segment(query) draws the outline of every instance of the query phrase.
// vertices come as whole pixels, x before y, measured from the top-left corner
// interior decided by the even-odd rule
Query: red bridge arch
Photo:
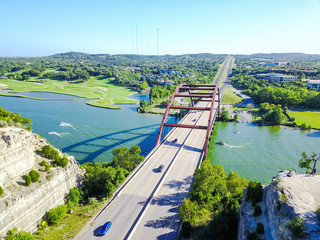
[[[175,90],[173,94],[170,99],[163,117],[156,141],[155,146],[157,146],[160,142],[164,126],[171,127],[186,128],[206,130],[206,137],[205,141],[203,159],[206,159],[207,155],[207,151],[209,142],[209,138],[216,116],[219,115],[220,107],[220,89],[218,84],[212,85],[207,85],[203,84],[197,85],[184,84],[180,84]],[[207,125],[194,125],[178,124],[166,123],[166,122],[170,109],[200,110],[201,111],[210,111]],[[176,97],[189,97],[191,101],[191,106],[174,106],[172,105]],[[209,107],[197,107],[195,103],[199,102],[209,102],[211,103]],[[214,106],[214,102],[218,102],[218,113],[212,116]],[[208,91],[206,93],[198,92],[202,90]],[[217,93],[219,99],[215,100]]]

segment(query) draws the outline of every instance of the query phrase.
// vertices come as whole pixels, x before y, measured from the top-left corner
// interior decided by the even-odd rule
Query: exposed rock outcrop
[[[0,198],[0,238],[4,236],[9,229],[16,227],[20,230],[31,231],[35,231],[42,218],[47,211],[65,202],[65,197],[73,187],[78,186],[81,182],[83,173],[77,161],[72,156],[68,156],[69,161],[66,168],[56,167],[51,167],[50,172],[46,172],[39,164],[43,160],[50,164],[51,160],[46,159],[37,153],[42,147],[47,144],[45,140],[37,135],[22,129],[11,127],[0,128],[0,186],[2,186],[4,193]],[[33,169],[39,171],[41,175],[40,179],[37,183],[33,183],[28,187],[25,183],[25,176]]]
[[[278,176],[274,178],[272,184],[268,185],[264,187],[263,201],[257,204],[262,208],[262,215],[254,218],[253,214],[254,208],[250,201],[245,201],[246,195],[244,192],[243,202],[240,209],[240,219],[238,237],[239,240],[246,239],[249,232],[256,232],[256,227],[258,222],[262,222],[264,226],[264,234],[259,235],[262,239],[283,240],[299,239],[314,240],[320,240],[320,224],[316,216],[316,210],[320,205],[320,176],[318,175],[313,176],[309,174],[291,174],[287,171],[282,171]],[[294,217],[298,217],[302,219],[306,230],[304,236],[301,238],[297,238],[293,236],[292,232],[288,229],[287,225]]]

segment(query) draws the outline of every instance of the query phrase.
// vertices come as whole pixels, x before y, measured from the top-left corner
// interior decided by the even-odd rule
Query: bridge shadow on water
[[[131,145],[128,143],[141,139],[139,145],[141,148],[142,155],[146,156],[150,152],[154,146],[155,140],[158,132],[159,124],[155,124],[137,128],[127,129],[122,131],[114,132],[98,136],[93,137],[77,143],[73,144],[62,149],[62,151],[71,153],[77,153],[86,154],[86,157],[78,163],[82,164],[86,162],[92,162],[99,156],[107,152],[112,149],[117,147]],[[154,129],[156,130],[147,133],[135,132],[144,129]],[[111,144],[104,144],[103,140],[111,141]],[[90,151],[90,147],[97,148],[99,150]],[[79,150],[85,146],[87,147],[85,151]]]

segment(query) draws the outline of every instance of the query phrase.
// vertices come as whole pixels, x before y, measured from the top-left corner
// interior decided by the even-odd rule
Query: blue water
[[[92,161],[97,162],[110,162],[112,158],[112,150],[119,146],[130,147],[136,144],[140,146],[144,155],[151,151],[154,146],[159,127],[162,119],[162,115],[146,114],[139,114],[135,111],[138,105],[120,105],[124,108],[120,110],[113,110],[93,107],[85,104],[84,100],[76,101],[45,101],[22,98],[0,96],[0,104],[3,108],[20,114],[31,119],[33,123],[33,131],[44,136],[53,145],[74,156],[81,163]],[[259,127],[251,124],[239,123],[216,123],[209,146],[208,155],[214,164],[223,165],[227,173],[231,170],[238,172],[241,176],[268,184],[280,169],[294,169],[304,173],[297,165],[303,151],[320,153],[320,131],[303,131],[296,129],[284,127]],[[148,95],[137,95],[131,95],[131,98],[148,100]],[[48,99],[53,94],[33,93],[33,97],[43,96]],[[65,99],[65,95],[55,94],[54,98]],[[169,122],[175,122],[179,120],[174,117],[169,117]],[[218,145],[214,143],[223,140],[227,145]],[[171,128],[165,128],[164,136]],[[238,129],[240,133],[234,133]]]
[[[154,146],[159,127],[162,119],[162,115],[146,114],[139,114],[135,111],[138,105],[120,105],[124,108],[120,110],[115,110],[93,107],[85,104],[85,101],[45,101],[22,98],[0,96],[0,105],[5,109],[19,113],[23,116],[31,119],[33,123],[33,132],[43,135],[51,144],[65,152],[75,157],[79,163],[90,162],[110,162],[112,159],[112,150],[120,146],[129,147],[136,145],[140,146],[144,155],[151,151]],[[144,95],[133,95],[134,98],[139,99],[143,98],[147,100],[148,96]],[[168,122],[174,122],[178,120],[174,117],[169,117]],[[33,97],[45,96],[41,93],[33,93]],[[170,130],[165,128],[164,136]],[[59,97],[65,99],[65,95]]]
[[[208,153],[213,164],[223,165],[227,173],[231,170],[238,173],[250,180],[255,180],[264,183],[270,183],[273,176],[277,175],[278,171],[285,169],[294,169],[301,173],[306,172],[298,167],[298,162],[301,157],[301,152],[306,151],[309,155],[313,152],[320,153],[320,131],[316,130],[308,131],[280,126],[260,127],[255,125],[243,123],[227,123],[217,122],[215,128],[211,137],[210,146]],[[224,141],[225,145],[215,144],[219,141]],[[239,129],[239,133],[235,132]]]

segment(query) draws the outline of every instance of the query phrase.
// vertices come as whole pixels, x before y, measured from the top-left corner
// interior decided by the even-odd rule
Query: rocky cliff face
[[[39,164],[43,159],[49,164],[51,161],[40,156],[36,152],[46,145],[46,141],[38,136],[28,131],[17,128],[10,127],[6,128],[0,128],[0,186],[2,186],[4,193],[0,198],[0,238],[4,236],[9,229],[16,227],[20,230],[31,231],[35,231],[42,218],[47,211],[59,205],[64,203],[66,195],[69,193],[70,189],[80,184],[83,174],[77,161],[72,157],[68,157],[69,161],[66,168],[56,167],[51,167],[50,172],[46,172]],[[25,183],[25,176],[33,169],[39,171],[41,175],[40,179],[37,183],[33,183],[28,187]]]
[[[247,239],[248,232],[252,233],[256,231],[257,223],[260,222],[264,225],[264,234],[259,234],[260,238],[264,239],[285,240],[297,239],[316,240],[320,240],[320,224],[316,216],[316,210],[320,205],[320,175],[313,176],[308,174],[294,174],[290,176],[288,171],[284,171],[274,178],[272,184],[265,186],[262,202],[258,203],[262,210],[262,215],[255,217],[253,216],[254,208],[251,203],[245,201],[245,193],[244,195],[243,202],[240,209],[240,219],[238,236],[238,240]],[[297,238],[293,236],[292,232],[288,229],[287,225],[294,217],[298,217],[302,219],[306,230],[304,236],[301,238]]]

